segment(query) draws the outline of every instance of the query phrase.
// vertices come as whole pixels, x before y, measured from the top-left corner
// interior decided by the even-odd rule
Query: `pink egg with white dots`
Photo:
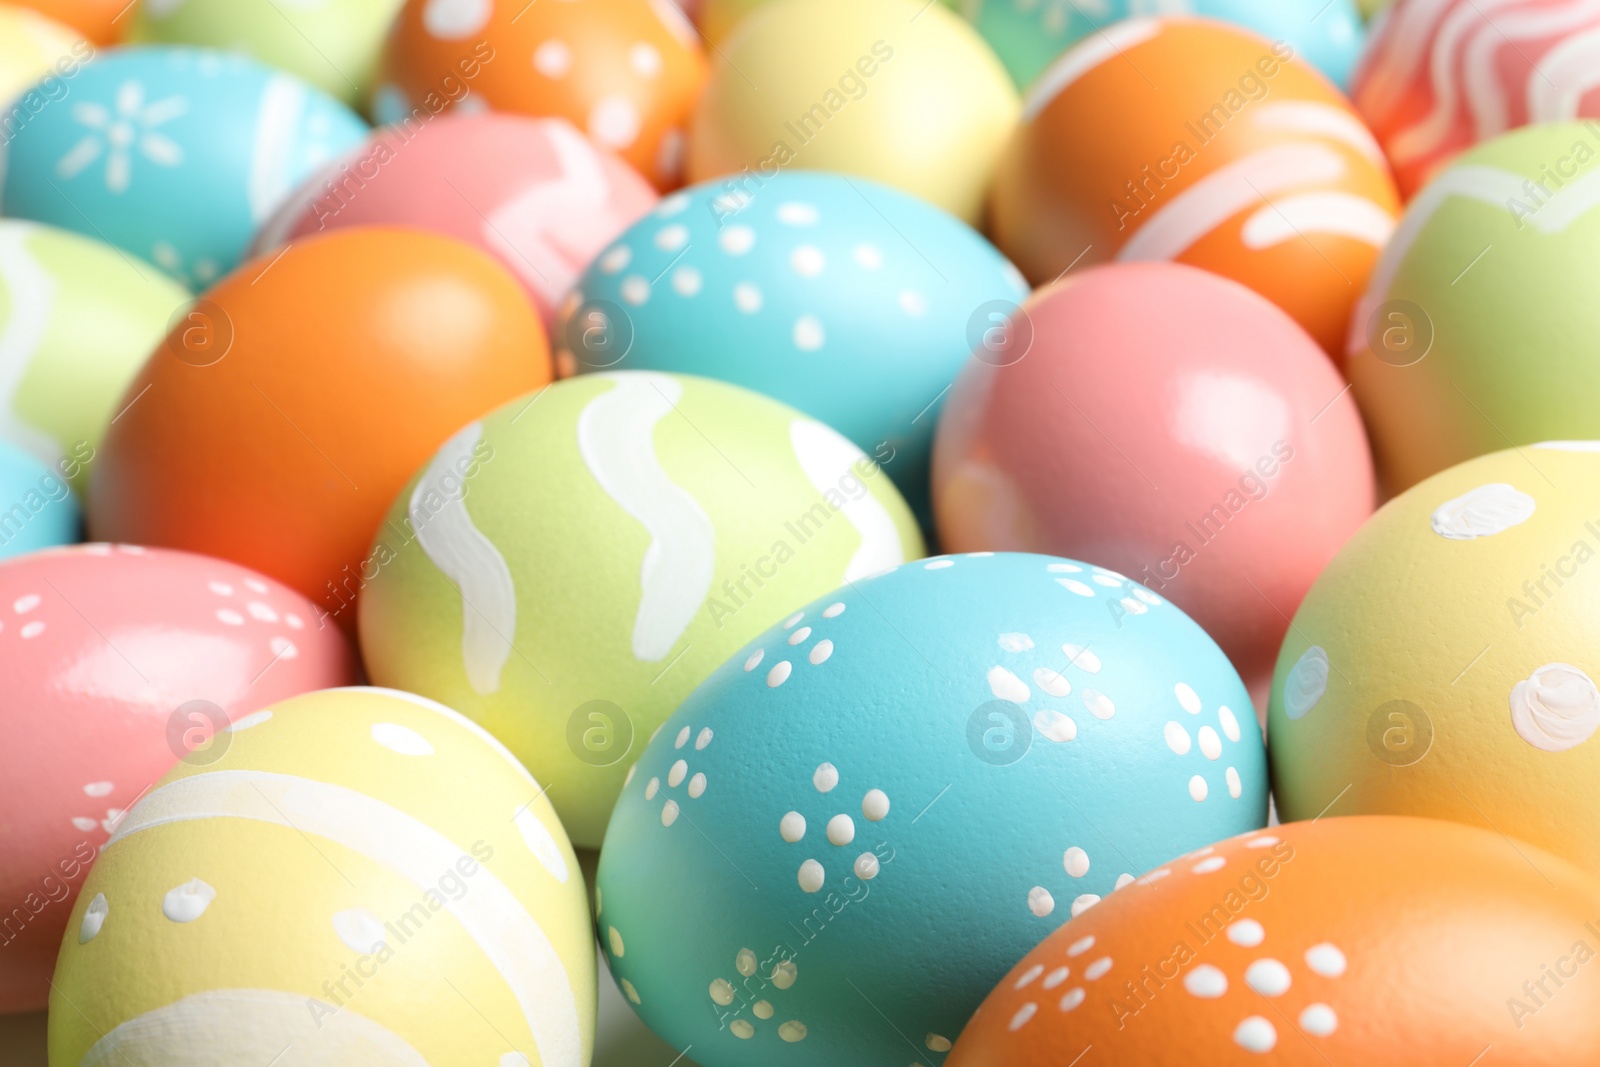
[[[0,564],[0,729],[6,739],[0,772],[0,894],[8,911],[0,917],[0,1013],[44,1008],[50,992],[48,980],[78,885],[126,809],[180,759],[210,763],[227,751],[229,723],[288,695],[356,682],[357,664],[342,633],[301,595],[242,566],[190,553],[119,545],[89,544],[19,556]]]

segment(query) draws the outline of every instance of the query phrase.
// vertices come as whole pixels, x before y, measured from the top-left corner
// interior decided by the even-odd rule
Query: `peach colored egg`
[[[1555,856],[1483,828],[1404,817],[1353,817],[1294,823],[1236,837],[1149,870],[1049,936],[1003,979],[968,1024],[944,1067],[1175,1067],[1269,1064],[1285,1067],[1411,1067],[1416,1064],[1549,1067],[1591,1062],[1600,1039],[1600,988],[1591,975],[1600,942],[1600,882]]]
[[[997,550],[1031,551],[1097,561],[1173,600],[1217,640],[1256,695],[1262,697],[1287,621],[1322,568],[1373,509],[1374,477],[1367,439],[1344,382],[1313,340],[1279,309],[1237,283],[1179,264],[1118,264],[1081,271],[1031,297],[1020,313],[985,335],[997,346],[980,348],[953,389],[938,432],[934,460],[935,510],[943,545],[948,551]],[[1124,600],[1110,609],[1139,612],[1140,603]]]
[[[299,189],[257,239],[263,252],[313,233],[364,225],[406,225],[429,229],[477,246],[494,257],[523,284],[549,327],[556,310],[590,260],[657,202],[655,190],[634,170],[561,119],[534,119],[508,114],[465,115],[449,114],[424,127],[404,125],[379,129],[368,142]]]
[[[1281,306],[1336,358],[1341,358],[1351,312],[1397,219],[1398,197],[1379,146],[1346,98],[1284,42],[1273,42],[1242,29],[1199,18],[1127,19],[1081,41],[1037,79],[1025,100],[1022,126],[1002,159],[990,198],[991,224],[997,245],[1036,284],[1045,284],[1076,262],[1171,260],[1201,267],[1241,282]]]
[[[383,516],[400,488],[448,437],[483,412],[550,381],[549,349],[534,309],[515,280],[483,252],[452,239],[412,229],[364,227],[310,237],[247,264],[215,286],[183,317],[130,384],[91,471],[89,525],[93,538],[197,550],[255,567],[300,591],[348,630],[355,626],[354,598],[387,562],[368,553]]]
[[[538,3],[492,2],[488,0],[408,0],[391,30],[371,105],[378,122],[422,121],[446,108],[485,109],[567,118],[601,144],[612,149],[664,190],[680,183],[687,119],[705,80],[708,68],[697,31],[672,0],[568,0]]]
[[[196,765],[212,762],[226,750],[229,735],[217,731],[260,706],[300,692],[353,683],[357,668],[349,645],[335,625],[318,625],[316,606],[284,585],[239,565],[190,553],[92,543],[36,553],[0,563],[0,726],[6,739],[0,766],[0,966],[0,1012],[41,1009],[50,995],[48,980],[81,878],[129,806],[181,758]]]

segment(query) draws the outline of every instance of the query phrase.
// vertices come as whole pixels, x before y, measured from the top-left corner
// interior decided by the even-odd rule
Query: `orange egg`
[[[127,0],[11,0],[11,2],[33,9],[64,25],[72,27],[84,34],[95,44],[104,45],[114,44],[124,37],[133,21],[132,3]]]
[[[538,3],[492,3],[487,0],[407,0],[390,33],[373,99],[372,110],[379,122],[394,123],[457,105],[567,118],[665,189],[680,183],[685,141],[684,127],[708,73],[697,30],[670,0],[568,0]]]
[[[300,591],[346,628],[355,626],[354,597],[386,561],[367,552],[381,520],[404,483],[453,432],[479,415],[551,380],[550,357],[543,329],[520,284],[483,252],[454,240],[414,230],[360,227],[297,241],[284,250],[246,264],[207,293],[159,346],[129,387],[93,467],[88,521],[97,539],[181,548],[244,563]]]
[[[1114,260],[1175,260],[1243,282],[1281,307],[1339,360],[1351,312],[1397,219],[1399,198],[1378,144],[1344,96],[1285,44],[1206,19],[1130,19],[1085,39],[1036,80],[1024,105],[1023,123],[998,169],[989,207],[995,242],[1035,284],[1046,284],[1072,265]]]
[[[1368,815],[1289,824],[1235,838],[1175,860],[1120,888],[1045,939],[996,987],[967,1026],[944,1067],[1184,1067],[1262,1063],[1285,1067],[1411,1067],[1416,1064],[1549,1067],[1595,1062],[1600,1032],[1600,884],[1565,861],[1486,829],[1422,819]]]

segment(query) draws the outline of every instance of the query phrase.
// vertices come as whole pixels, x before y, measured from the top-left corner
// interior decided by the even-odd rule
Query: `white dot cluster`
[[[661,825],[665,828],[673,827],[682,812],[682,806],[675,792],[680,789],[687,800],[699,800],[704,794],[709,783],[705,772],[693,771],[689,762],[694,753],[703,752],[714,740],[714,731],[709,727],[702,727],[697,733],[691,725],[683,725],[674,737],[672,761],[666,772],[665,787],[668,795],[664,797],[660,815]],[[662,778],[653,775],[645,785],[643,792],[645,801],[652,803],[663,790]],[[630,784],[634,773],[630,770],[629,777]]]
[[[806,614],[802,611],[792,614],[783,624],[783,630],[788,631],[774,656],[791,655],[795,658],[778,659],[765,673],[766,688],[775,689],[787,682],[794,672],[796,659],[802,658],[814,666],[820,666],[831,658],[835,650],[835,643],[829,638],[820,639],[808,649],[798,648],[813,636],[812,626],[796,628]],[[753,672],[766,661],[766,649],[757,649],[746,658],[743,668],[746,673]],[[843,602],[835,602],[822,611],[821,618],[835,619],[847,609]]]
[[[1179,681],[1173,688],[1173,696],[1183,716],[1168,720],[1162,728],[1164,743],[1177,757],[1188,757],[1198,742],[1198,754],[1208,764],[1222,760],[1225,744],[1238,743],[1243,736],[1237,716],[1227,705],[1220,705],[1215,712],[1216,727],[1206,723],[1194,727],[1203,715],[1204,705],[1200,696],[1188,683]],[[1210,785],[1204,773],[1190,773],[1187,783],[1188,794],[1196,802],[1204,802],[1211,793]],[[1229,796],[1236,800],[1241,798],[1243,791],[1242,780],[1236,767],[1227,764],[1223,774],[1223,782]]]
[[[858,829],[852,812],[837,812],[827,817],[823,835],[834,848],[847,848],[855,842]],[[859,807],[861,818],[868,823],[877,823],[887,818],[891,807],[890,799],[882,789],[871,788],[863,794]],[[826,866],[817,858],[809,857],[800,862],[796,880],[805,893],[816,893],[822,889],[827,879]],[[778,821],[779,835],[786,844],[800,844],[806,837],[810,823],[799,810],[789,810]],[[841,774],[833,763],[823,762],[812,774],[811,784],[816,793],[825,796],[831,794],[840,784]],[[868,850],[857,854],[850,867],[856,877],[866,881],[876,878],[881,867],[875,852]]]
[[[756,953],[747,947],[738,949],[734,959],[734,969],[739,977],[733,980],[719,977],[711,981],[708,992],[714,1005],[725,1008],[740,1000],[739,1017],[727,1024],[728,1031],[739,1040],[750,1040],[757,1033],[756,1024],[742,1016],[746,998],[739,996],[739,986],[760,998],[749,1004],[750,1012],[758,1021],[766,1022],[776,1017],[777,1008],[767,996],[769,985],[781,992],[791,989],[798,980],[798,969],[794,960],[778,959],[765,975],[758,975],[759,963]],[[777,1032],[780,1039],[788,1043],[796,1043],[804,1040],[808,1032],[806,1025],[798,1019],[790,1019],[778,1025]]]

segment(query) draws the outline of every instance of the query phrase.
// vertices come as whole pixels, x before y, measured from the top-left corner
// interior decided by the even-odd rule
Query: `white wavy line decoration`
[[[1022,122],[1030,122],[1062,92],[1091,70],[1110,59],[1118,57],[1125,51],[1157,36],[1161,30],[1160,23],[1152,19],[1135,18],[1116,23],[1091,35],[1066,52],[1036,79],[1024,102]]]
[[[360,854],[414,884],[419,895],[437,882],[438,873],[453,866],[462,852],[456,844],[427,825],[377,799],[345,787],[298,776],[251,770],[214,771],[180,779],[152,791],[129,811],[104,848],[108,850],[134,834],[174,823],[231,818],[276,825],[327,839]],[[546,934],[521,903],[492,872],[484,868],[474,876],[471,893],[443,904],[497,971],[516,1000],[535,1041],[541,1063],[553,1067],[577,1067],[582,1061],[582,1036],[575,994],[565,967]]]
[[[1600,26],[1566,39],[1545,55],[1530,75],[1525,89],[1529,123],[1566,120],[1577,118],[1583,97],[1600,85]]]
[[[1311,232],[1349,238],[1381,249],[1395,230],[1397,221],[1391,213],[1371,200],[1338,191],[1326,191],[1286,197],[1261,208],[1247,220],[1242,232],[1243,243],[1254,251],[1291,241]]]
[[[247,195],[253,223],[261,224],[294,190],[290,177],[302,116],[308,101],[306,90],[292,78],[284,75],[273,75],[264,87],[256,120],[255,139],[247,185]]]
[[[615,387],[591,400],[578,418],[577,444],[589,472],[601,489],[646,529],[652,541],[641,564],[641,597],[632,635],[632,651],[640,661],[655,662],[665,658],[689,626],[710,591],[715,569],[715,528],[694,498],[670,479],[657,458],[653,436],[658,423],[673,411],[682,394],[682,383],[667,374],[635,373],[593,376],[613,382]]]
[[[837,493],[845,499],[841,512],[856,530],[860,541],[844,572],[843,581],[852,582],[906,562],[899,531],[887,509],[864,486],[859,497],[852,499],[840,483],[852,474],[859,476],[852,468],[867,457],[853,443],[827,426],[811,420],[796,420],[790,424],[790,443],[797,461],[815,490],[820,494]]]
[[[1472,4],[1456,7],[1458,0],[1422,0],[1387,12],[1383,29],[1384,47],[1374,56],[1369,77],[1365,79],[1361,93],[1362,109],[1370,114],[1388,115],[1404,100],[1411,83],[1429,55],[1437,56],[1441,47],[1446,56],[1453,53],[1456,39],[1475,28],[1480,12],[1484,18],[1498,8],[1526,0],[1475,0]]]
[[[1488,32],[1480,31],[1469,44],[1463,57],[1463,81],[1478,140],[1487,140],[1514,126],[1507,91],[1517,87],[1502,84],[1496,64],[1496,53],[1505,46],[1516,47],[1514,41],[1558,38],[1567,32],[1593,22],[1600,13],[1600,0],[1579,0],[1569,8],[1547,11],[1509,12],[1497,19]],[[1532,78],[1540,79],[1536,64]],[[1526,53],[1519,49],[1519,58]]]
[[[1355,115],[1346,109],[1328,104],[1308,101],[1267,102],[1252,113],[1254,123],[1262,127],[1340,142],[1379,166],[1387,166],[1382,149],[1368,127]]]
[[[429,1067],[429,1062],[406,1041],[349,1006],[339,1007],[301,993],[261,989],[223,989],[192,994],[119,1024],[100,1038],[79,1062],[78,1067],[209,1067],[214,1064],[268,1064],[292,1044],[296,1067]],[[326,1009],[313,1011],[314,1003]]]
[[[1309,142],[1280,145],[1247,156],[1214,171],[1173,198],[1128,240],[1116,257],[1122,261],[1172,260],[1236,214],[1261,205],[1262,200],[1295,188],[1335,181],[1347,171],[1344,158],[1330,147]]]
[[[465,503],[466,489],[460,473],[470,465],[483,432],[482,423],[474,422],[452,436],[433,457],[413,491],[407,511],[419,544],[431,562],[456,585],[462,600],[462,662],[469,683],[480,696],[499,692],[502,672],[512,650],[517,624],[517,597],[514,579],[502,552],[474,523]],[[431,494],[445,502],[439,510],[430,512],[426,499]],[[457,483],[453,492],[443,484],[447,475]]]
[[[4,328],[0,332],[0,437],[26,450],[47,465],[55,463],[65,450],[52,436],[20,420],[13,408],[14,398],[49,327],[56,295],[56,283],[27,249],[27,241],[37,230],[31,225],[9,221],[0,226],[0,284],[5,290],[9,306]]]

